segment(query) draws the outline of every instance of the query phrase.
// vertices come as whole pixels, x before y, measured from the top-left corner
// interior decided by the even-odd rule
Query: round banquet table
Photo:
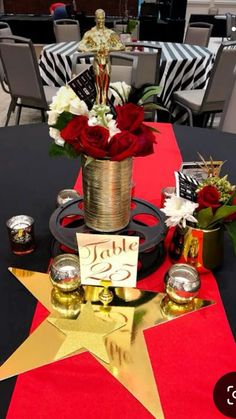
[[[37,271],[46,272],[50,257],[51,236],[48,227],[48,220],[55,207],[56,196],[61,189],[71,187],[75,184],[80,164],[78,160],[71,160],[61,157],[51,159],[48,155],[48,128],[46,124],[0,128],[0,147],[2,158],[0,169],[2,182],[1,229],[0,289],[1,301],[1,335],[0,358],[1,365],[27,337],[29,333],[36,304],[35,298],[7,271],[9,266]],[[214,275],[202,275],[201,297],[217,302],[213,306],[146,331],[145,336],[164,413],[166,419],[200,419],[219,419],[223,416],[215,407],[212,397],[214,385],[220,377],[236,368],[235,346],[236,326],[235,306],[236,300],[236,261],[230,241],[225,236],[225,263]],[[117,418],[122,414],[126,418],[152,418],[151,414],[88,354],[82,354],[20,375],[17,380],[13,378],[0,382],[1,394],[0,417],[10,419],[23,419],[27,416],[36,419],[61,417],[67,419],[73,416],[85,419],[96,416],[104,419]],[[134,176],[137,196],[143,197],[156,205],[160,204],[161,187],[174,185],[173,169],[178,169],[182,160],[195,161],[198,151],[206,158],[211,155],[215,160],[227,160],[222,171],[229,174],[229,179],[236,184],[236,167],[232,158],[236,149],[236,136],[211,130],[166,124],[154,124],[159,130],[155,153],[151,156],[135,159]],[[20,257],[10,253],[5,222],[11,216],[21,213],[30,214],[35,220],[37,248],[34,253]],[[170,264],[167,257],[164,264],[152,275],[139,282],[140,288],[163,292],[163,276]],[[38,303],[33,322],[40,323],[40,306]]]

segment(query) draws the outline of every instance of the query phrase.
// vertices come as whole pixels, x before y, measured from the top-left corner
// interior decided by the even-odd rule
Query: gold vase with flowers
[[[135,90],[122,81],[110,85],[113,94],[114,102],[111,106],[94,104],[91,108],[75,94],[69,86],[61,87],[50,106],[49,117],[50,135],[55,141],[51,144],[50,155],[65,155],[69,157],[77,157],[81,154],[84,201],[84,214],[85,224],[92,229],[103,232],[118,231],[126,227],[130,219],[132,172],[132,165],[133,157],[146,156],[154,152],[155,135],[152,128],[144,123],[144,112],[147,105],[150,110],[150,103],[143,102],[161,90],[157,87],[148,86]],[[154,103],[152,108],[159,107]]]
[[[236,197],[235,186],[228,182],[227,175],[222,178],[218,176],[211,176],[202,181],[199,185],[196,191],[196,202],[190,202],[183,198],[173,195],[165,201],[163,212],[167,215],[166,224],[170,227],[175,227],[172,239],[169,248],[169,255],[173,262],[182,262],[187,263],[195,267],[199,272],[203,273],[219,267],[223,263],[224,247],[224,230],[228,232],[233,242],[235,254],[236,252]]]

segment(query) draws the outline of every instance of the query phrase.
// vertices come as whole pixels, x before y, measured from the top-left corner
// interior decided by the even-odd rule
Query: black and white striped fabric
[[[208,80],[209,76],[214,60],[214,54],[205,47],[191,45],[166,42],[154,42],[147,41],[147,43],[162,47],[160,75],[160,80],[159,85],[163,88],[160,96],[163,106],[170,109],[171,101],[172,92],[179,90],[192,89],[200,89],[204,88]],[[61,86],[67,83],[71,78],[72,59],[73,53],[77,51],[78,42],[70,42],[66,43],[49,44],[44,47],[39,60],[40,71],[43,82],[46,85]],[[186,117],[182,113],[178,113],[178,108],[174,109],[175,119],[179,122],[183,121]],[[147,46],[144,51],[150,51]]]

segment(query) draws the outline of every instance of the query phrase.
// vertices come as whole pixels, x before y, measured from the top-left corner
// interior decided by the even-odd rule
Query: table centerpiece
[[[175,229],[169,250],[169,255],[174,262],[186,262],[194,266],[200,272],[205,272],[218,267],[223,263],[223,234],[226,229],[233,243],[235,254],[236,252],[236,187],[228,181],[227,176],[222,177],[211,175],[197,185],[195,203],[172,194],[165,201],[163,211],[167,217],[166,224],[169,227],[175,227]]]

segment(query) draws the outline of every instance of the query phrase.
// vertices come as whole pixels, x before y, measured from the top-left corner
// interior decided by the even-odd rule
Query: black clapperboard
[[[176,195],[185,199],[189,200],[193,202],[196,202],[196,189],[198,188],[199,184],[199,183],[195,178],[185,174],[181,172],[175,172],[176,188]]]
[[[89,109],[91,109],[95,101],[96,97],[96,91],[94,79],[94,74],[92,64],[91,66],[69,81],[68,84],[71,87],[78,97],[86,103]]]

